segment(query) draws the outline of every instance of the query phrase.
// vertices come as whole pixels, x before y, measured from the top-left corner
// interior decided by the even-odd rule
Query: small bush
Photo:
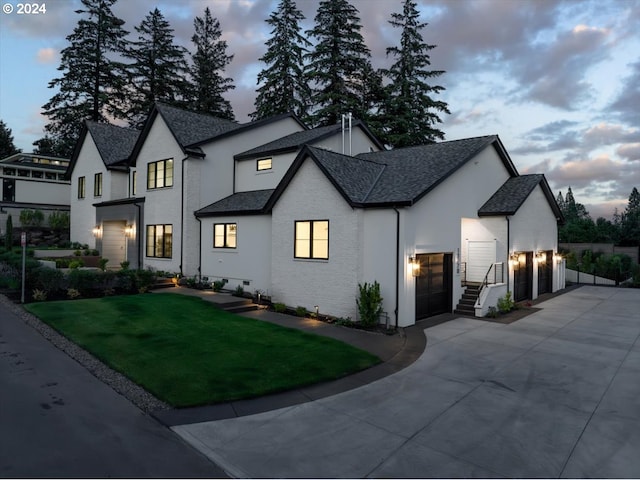
[[[122,270],[128,270],[130,265],[130,262],[128,261],[124,261],[120,263],[120,266]]]
[[[77,269],[84,266],[84,262],[81,260],[71,260],[73,261],[69,262],[68,268],[73,269]]]
[[[48,222],[50,227],[54,230],[61,230],[68,229],[70,225],[70,217],[68,212],[60,211],[54,211],[49,215]]]
[[[489,306],[488,312],[486,316],[490,318],[497,318],[498,314],[498,309],[497,311],[496,307],[491,306],[490,308]]]
[[[224,280],[217,280],[213,282],[212,287],[214,292],[220,292],[227,282]]]
[[[336,319],[335,320],[334,324],[343,326],[352,327],[354,326],[354,322],[352,321],[350,317],[344,318],[340,317]]]
[[[279,313],[284,313],[286,310],[287,309],[285,304],[283,303],[275,303],[274,305],[273,303],[274,310]]]
[[[102,272],[106,271],[106,266],[109,260],[105,258],[100,258],[99,263],[99,267]]]
[[[42,211],[38,210],[25,209],[20,212],[20,221],[23,226],[34,226],[36,227],[41,226],[44,220],[44,215]]]
[[[244,295],[244,288],[240,285],[238,285],[235,289],[233,293],[234,296],[243,297]]]
[[[103,292],[104,296],[112,296],[116,294],[116,292],[114,288],[105,288],[105,289]]]
[[[498,310],[502,313],[507,313],[512,310],[513,310],[515,305],[512,299],[510,290],[509,292],[508,290],[504,297],[499,298],[497,304]]]
[[[46,301],[47,297],[47,293],[44,291],[39,289],[35,289],[34,291],[33,289],[32,296],[34,301],[41,302]]]
[[[295,312],[296,310],[296,315],[300,317],[304,317],[308,314],[308,310],[305,307],[301,306],[297,306]]]
[[[68,290],[67,288],[67,297],[72,300],[77,298],[81,296],[79,290],[73,288],[69,288]]]
[[[80,256],[82,255],[82,251],[80,250],[75,250],[74,253],[75,256]]]
[[[64,274],[59,270],[42,266],[42,267],[34,269],[32,273],[32,284],[35,288],[51,294],[63,289],[64,281],[65,281]]]
[[[377,325],[379,321],[379,317],[382,312],[382,305],[383,299],[380,294],[380,284],[375,280],[373,284],[364,283],[364,285],[358,284],[359,292],[359,296],[356,300],[361,324],[366,327],[373,327]]]

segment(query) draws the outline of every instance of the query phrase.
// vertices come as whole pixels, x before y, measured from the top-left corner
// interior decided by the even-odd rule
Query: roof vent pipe
[[[345,128],[348,128],[349,152],[349,156],[352,156],[352,137],[351,133],[352,127],[352,113],[350,112],[346,114],[342,114],[341,118],[342,124],[342,153],[345,154]]]

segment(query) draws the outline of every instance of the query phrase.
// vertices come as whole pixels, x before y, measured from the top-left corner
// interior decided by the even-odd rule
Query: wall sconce
[[[132,238],[134,235],[134,226],[132,225],[126,225],[125,230],[124,229],[125,236]]]
[[[409,263],[411,270],[412,276],[416,277],[420,276],[420,263],[416,256],[410,256],[409,259]]]
[[[538,251],[536,254],[536,259],[541,262],[547,261],[546,260],[546,252],[544,251]]]
[[[516,253],[512,253],[509,258],[509,263],[512,267],[518,264],[519,259],[519,255]]]
[[[94,237],[99,237],[101,233],[101,227],[100,225],[96,225],[92,230]]]

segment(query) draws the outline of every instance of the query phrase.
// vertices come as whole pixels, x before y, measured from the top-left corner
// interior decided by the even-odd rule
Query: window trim
[[[94,197],[100,197],[102,196],[103,188],[103,177],[102,172],[99,172],[94,174]]]
[[[147,163],[147,190],[154,190],[173,187],[174,171],[174,161],[172,157],[167,159]],[[160,178],[158,172],[161,171],[157,168],[162,164],[162,185],[158,185]],[[167,176],[167,165],[171,162],[171,175]],[[153,176],[151,175],[152,165],[154,170]],[[170,184],[166,181],[170,177]]]
[[[231,222],[227,223],[213,223],[213,249],[237,249],[237,222]],[[223,245],[216,245],[216,239],[220,236],[216,234],[216,227],[221,226],[223,227],[223,233],[222,237],[223,241]],[[229,245],[230,232],[228,227],[235,226],[235,245],[233,246]]]
[[[84,176],[80,176],[79,178],[78,176],[78,181],[77,198],[80,199],[84,199],[86,196],[86,177]]]
[[[259,172],[264,172],[271,171],[273,168],[273,160],[272,156],[267,158],[256,159],[256,171]],[[268,160],[268,167],[262,166],[264,167],[261,167],[261,163],[267,162]]]
[[[294,220],[294,259],[305,260],[321,260],[328,261],[330,256],[329,254],[330,236],[329,229],[330,223],[330,219],[318,219],[314,220]],[[314,256],[313,245],[316,240],[326,240],[324,239],[314,239],[314,224],[319,223],[324,223],[325,221],[327,224],[326,251],[327,253],[326,257],[318,256]],[[309,242],[309,256],[302,256],[298,255],[298,234],[297,236],[298,224],[308,223],[310,235]]]
[[[173,246],[173,224],[147,224],[145,230],[146,237],[145,240],[145,257],[149,258],[170,259],[172,258]],[[157,227],[163,227],[162,249],[162,253],[157,251],[158,243]],[[169,247],[169,251],[167,255],[167,238],[166,227],[171,227]],[[153,251],[151,255],[149,253],[149,248],[152,247]],[[150,236],[150,230],[153,230],[153,234]],[[153,242],[150,244],[150,238],[153,238]]]

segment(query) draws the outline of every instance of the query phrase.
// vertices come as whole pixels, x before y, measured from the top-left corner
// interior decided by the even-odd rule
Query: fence
[[[624,272],[616,273],[616,278],[614,279],[605,278],[578,270],[567,269],[566,270],[566,281],[575,284],[585,284],[607,286],[616,286],[633,280],[630,272]]]

